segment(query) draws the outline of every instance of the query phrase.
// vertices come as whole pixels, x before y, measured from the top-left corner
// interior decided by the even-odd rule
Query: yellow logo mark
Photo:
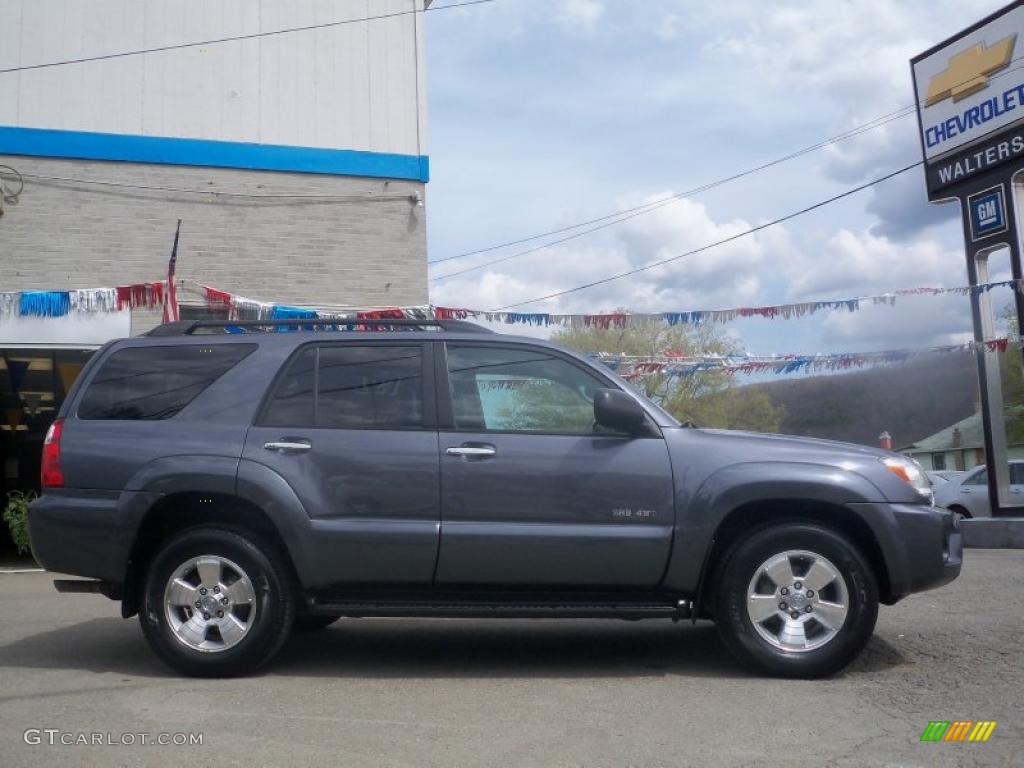
[[[947,68],[933,77],[929,84],[925,105],[931,106],[950,97],[956,102],[988,87],[988,77],[1010,65],[1017,35],[1013,34],[989,46],[979,43],[957,54],[949,59]]]
[[[975,741],[984,742],[988,740],[997,723],[994,721],[980,721],[975,726],[968,737],[968,741]]]

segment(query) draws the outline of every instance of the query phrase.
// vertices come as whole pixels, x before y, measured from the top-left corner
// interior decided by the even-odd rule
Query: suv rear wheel
[[[140,620],[145,637],[158,655],[173,668],[187,675],[214,677],[248,674],[267,662],[283,644],[292,625],[295,603],[286,566],[273,548],[245,532],[219,528],[193,528],[180,534],[162,546],[148,571]]]
[[[856,547],[840,534],[811,522],[791,522],[766,527],[737,542],[727,553],[718,572],[718,586],[714,608],[717,626],[729,650],[741,661],[761,671],[780,676],[806,678],[825,677],[843,668],[859,654],[873,633],[879,602],[877,583],[873,573]]]

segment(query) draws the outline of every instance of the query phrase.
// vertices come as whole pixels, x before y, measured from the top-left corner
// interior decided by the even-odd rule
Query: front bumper
[[[959,517],[943,508],[922,505],[890,504],[889,509],[904,550],[903,569],[890,567],[890,588],[892,602],[912,593],[933,589],[951,582],[960,574],[963,551],[963,540]]]

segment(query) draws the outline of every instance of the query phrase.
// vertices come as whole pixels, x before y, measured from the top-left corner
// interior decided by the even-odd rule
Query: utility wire
[[[646,207],[635,208],[624,211],[627,215],[543,244],[499,258],[432,278],[430,282],[437,282],[508,261],[546,249],[641,216],[671,204],[679,200],[719,186],[806,153],[813,151],[819,146],[808,148],[742,173],[714,182],[709,183],[680,194],[653,202]],[[903,114],[889,120],[898,119]]]
[[[899,109],[812,145],[794,151],[772,160],[728,176],[679,193],[557,229],[491,246],[446,257],[427,262],[431,265],[482,254],[525,243],[621,217],[623,222],[633,217],[631,213],[652,211],[676,201],[713,189],[821,149],[825,147],[856,136],[912,114],[915,108],[911,105]],[[553,245],[566,240],[560,240],[547,245]],[[602,227],[598,227],[580,235],[586,234]],[[459,272],[437,278],[443,279]],[[474,269],[489,265],[484,264]]]
[[[421,11],[417,9],[354,19],[350,19],[256,33],[142,49],[95,56],[0,69],[0,74],[17,72],[112,59],[221,43],[254,39],[278,35],[335,27],[355,23],[360,23],[393,18],[413,14],[467,7],[489,3],[496,0],[464,0],[463,2],[431,7]]]
[[[867,189],[923,165],[923,161],[919,161],[826,199],[726,238],[705,245],[679,255],[660,260],[631,270],[540,297],[503,306],[489,311],[497,312],[558,297],[604,284],[700,253],[747,236],[811,212]]]
[[[919,103],[915,102],[876,118],[830,138],[754,167],[681,193],[578,223],[523,238],[430,261],[428,265],[436,264],[486,253],[564,233],[601,222],[619,219],[500,259],[477,265],[473,267],[433,278],[431,282],[435,282],[533,253],[571,240],[634,218],[638,215],[656,210],[679,199],[689,197],[759,172],[864,133],[914,113]],[[1024,68],[1023,64],[989,76],[991,81],[1006,76]],[[1011,60],[1010,64],[1024,60],[1023,56]]]
[[[80,184],[158,192],[166,192],[217,197],[226,197],[265,200],[309,200],[331,202],[363,202],[404,200],[412,202],[419,202],[419,193],[377,195],[371,194],[364,195],[298,194],[255,193],[227,190],[182,188],[128,183],[26,173],[21,173],[24,178],[47,182]]]

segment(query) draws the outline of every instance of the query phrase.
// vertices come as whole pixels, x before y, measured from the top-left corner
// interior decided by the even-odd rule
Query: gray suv
[[[138,616],[154,652],[180,673],[208,676],[245,675],[271,660],[293,629],[317,630],[342,617],[533,617],[713,619],[736,658],[768,674],[814,678],[836,672],[858,655],[873,632],[878,606],[954,580],[962,564],[957,516],[932,505],[928,480],[915,462],[896,454],[838,442],[684,427],[601,365],[545,341],[494,334],[467,322],[388,320],[343,327],[319,321],[170,324],[142,337],[111,342],[92,358],[61,409],[43,450],[43,495],[31,506],[29,525],[35,558],[49,570],[86,578],[55,581],[60,591],[97,592],[121,602],[123,617]]]

